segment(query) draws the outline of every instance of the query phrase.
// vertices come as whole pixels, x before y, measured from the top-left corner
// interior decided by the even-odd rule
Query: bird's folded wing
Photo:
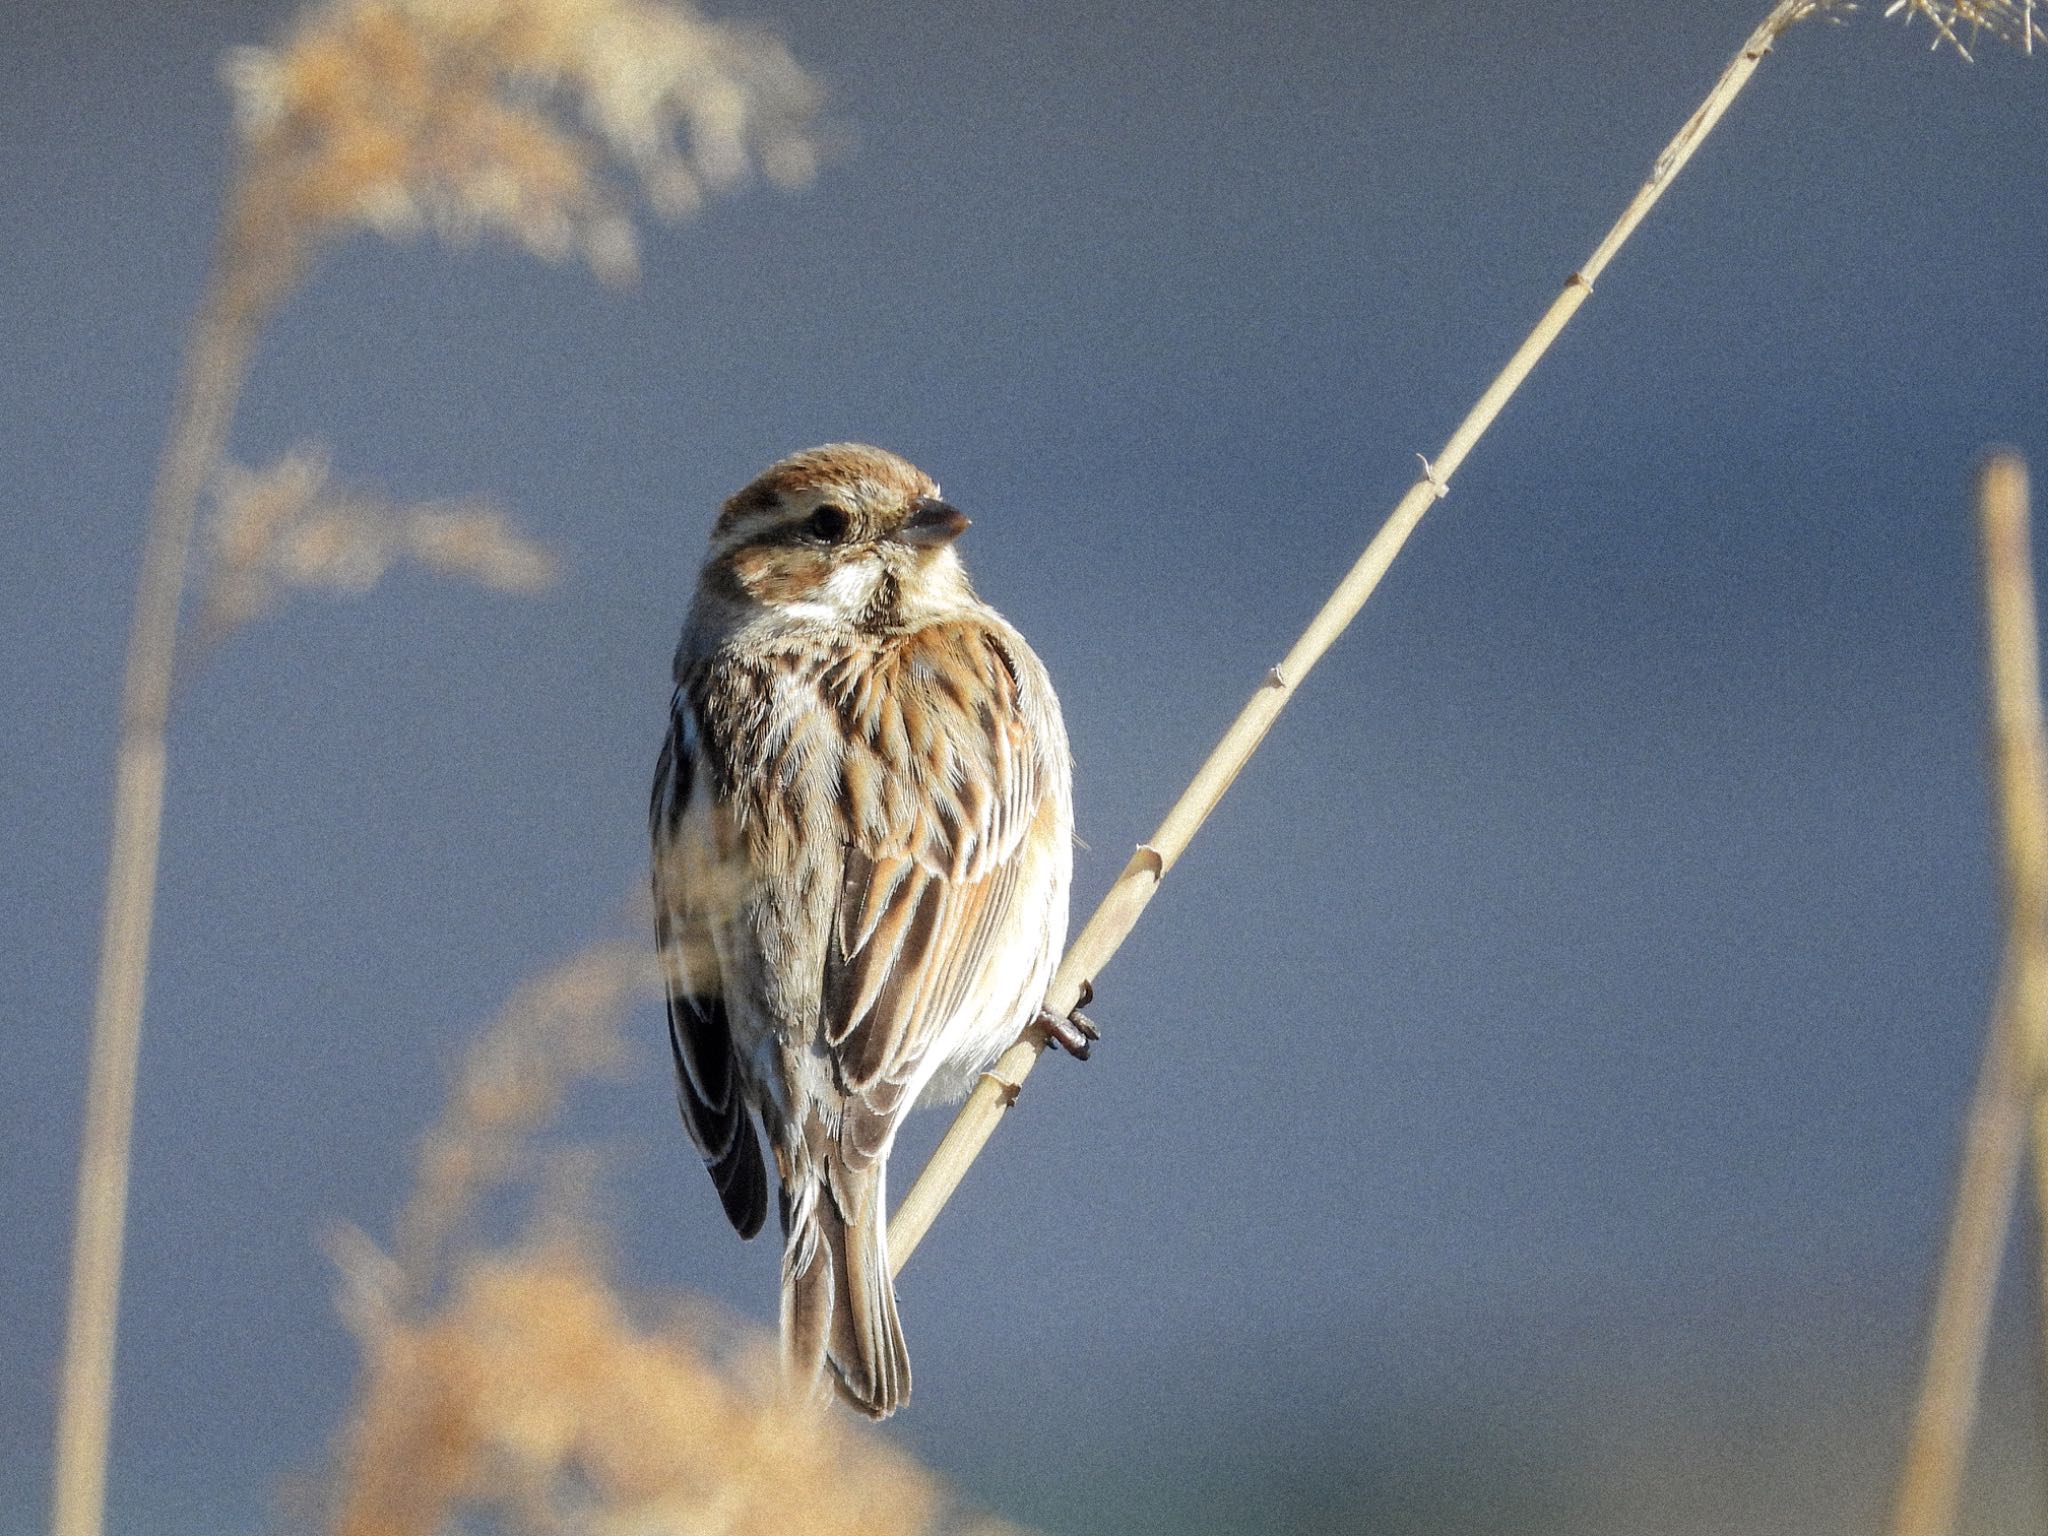
[[[839,790],[849,839],[823,981],[824,1031],[851,1099],[842,1145],[856,1159],[880,1152],[910,1076],[956,1015],[975,1001],[984,975],[1030,916],[1018,903],[1022,847],[1035,824],[1042,833],[1053,824],[1052,782],[1043,742],[1035,741],[1024,689],[1038,685],[1000,633],[985,625],[963,622],[925,630],[869,665],[832,668],[821,678],[821,692],[846,729]]]
[[[696,753],[694,720],[680,691],[672,705],[670,729],[659,756],[650,804],[655,932],[665,980],[669,1034],[678,1082],[678,1101],[685,1127],[708,1167],[729,1217],[744,1238],[754,1236],[766,1216],[765,1174],[739,1086],[729,1021],[699,902],[690,900],[693,873],[683,832],[691,800]]]

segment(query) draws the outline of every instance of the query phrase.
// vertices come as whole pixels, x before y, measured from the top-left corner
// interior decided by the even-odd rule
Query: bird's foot
[[[1049,1039],[1079,1061],[1089,1059],[1093,1043],[1101,1039],[1100,1029],[1080,1010],[1093,1000],[1092,983],[1083,981],[1076,1007],[1064,1018],[1058,1018],[1042,1008],[1036,1016],[1035,1023],[1044,1029]]]

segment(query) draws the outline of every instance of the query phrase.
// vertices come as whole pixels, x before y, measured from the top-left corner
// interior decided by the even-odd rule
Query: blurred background
[[[900,1285],[917,1398],[887,1432],[975,1503],[1046,1531],[1847,1532],[1874,1528],[1888,1499],[1996,956],[1968,477],[1990,441],[2048,459],[2048,328],[2039,323],[2048,65],[1986,44],[1972,66],[1872,14],[1792,31],[1313,678],[1099,984],[1097,1059],[1047,1062]],[[646,237],[638,286],[619,291],[489,241],[466,253],[359,238],[332,250],[263,336],[232,447],[249,464],[323,438],[340,474],[407,500],[486,494],[564,563],[538,599],[397,575],[358,602],[306,596],[231,636],[178,698],[137,1134],[109,1528],[181,1536],[269,1529],[281,1484],[321,1462],[356,1368],[321,1236],[343,1221],[385,1234],[462,1048],[520,980],[631,924],[671,649],[717,502],[779,454],[832,438],[876,441],[920,462],[976,520],[963,549],[982,591],[1032,639],[1060,687],[1078,758],[1077,917],[1088,910],[1236,709],[1615,213],[1766,7],[1763,0],[1468,6],[871,4],[779,10],[747,3],[825,87],[829,152],[806,189],[754,184]],[[223,50],[280,33],[289,4],[80,2],[0,19],[0,272],[9,311],[0,392],[0,674],[1,914],[0,1534],[41,1530],[122,659],[149,487],[230,164]],[[640,1003],[623,1073],[577,1090],[568,1128],[605,1152],[623,1278],[702,1293],[772,1324],[777,1253],[735,1241],[676,1119],[658,1005]],[[2042,1528],[2032,1229],[2010,1265],[1967,1529]],[[929,1115],[898,1156],[898,1190],[944,1123]]]

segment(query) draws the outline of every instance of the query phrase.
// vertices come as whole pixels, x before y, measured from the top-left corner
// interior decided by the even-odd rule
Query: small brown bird
[[[675,658],[675,694],[651,798],[655,910],[683,1119],[735,1228],[751,1238],[766,1217],[766,1176],[750,1113],[758,1116],[778,1171],[783,1234],[781,1325],[785,1368],[812,1385],[827,1365],[848,1400],[879,1419],[907,1401],[911,1379],[886,1250],[886,1161],[899,1125],[913,1106],[956,1098],[1035,1017],[1066,930],[1071,859],[1071,761],[1059,706],[1043,666],[1015,630],[974,594],[953,545],[969,522],[918,468],[878,448],[834,443],[774,464],[723,506]]]

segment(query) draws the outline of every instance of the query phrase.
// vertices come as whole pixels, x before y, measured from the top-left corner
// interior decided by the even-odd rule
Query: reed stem
[[[2003,452],[1988,460],[1980,481],[1992,718],[1992,754],[2009,944],[2014,1034],[2020,1086],[2031,1122],[2036,1197],[2042,1217],[2048,1221],[2048,728],[2044,728],[2040,681],[2038,622],[2030,551],[2028,470],[2023,458]],[[2048,1236],[2041,1245],[2042,1296],[2048,1300]]]
[[[2036,1139],[2036,1172],[2048,1166],[2042,1093],[2048,1041],[2048,931],[2048,742],[2044,739],[2025,462],[2006,452],[1989,458],[1978,478],[1976,495],[1985,597],[1989,707],[1989,774],[1998,824],[2006,927],[2004,973],[1968,1118],[1948,1238],[1931,1317],[1921,1384],[1894,1505],[1891,1536],[1946,1536],[1954,1527],[1969,1442],[1974,1428],[1995,1295],[2030,1117]],[[2044,1213],[2048,1213],[2048,1186],[2041,1186]]]
[[[2025,1138],[2026,1114],[2018,1083],[2012,1008],[2008,983],[1994,1005],[1985,1051],[1965,1128],[1963,1154],[1943,1260],[1930,1319],[1921,1381],[1893,1510],[1892,1536],[1946,1536],[1954,1527],[1968,1447],[1974,1429],[1997,1284],[2010,1226]]]
[[[1450,479],[1593,290],[1593,285],[1740,93],[1781,32],[1814,10],[1812,0],[1781,0],[1757,28],[1699,106],[1657,158],[1650,175],[1584,264],[1574,272],[1538,323],[1394,510],[1298,640],[1255,692],[1146,844],[1140,845],[1065,956],[1049,987],[1044,1009],[1055,1016],[1065,1016],[1127,937],[1164,878],[1243,768],[1301,682],[1364,605],[1428,508],[1448,493]],[[980,1152],[1047,1043],[1035,1029],[1005,1052],[975,1087],[890,1223],[889,1246],[893,1270],[899,1273]]]
[[[51,1523],[52,1536],[98,1536],[103,1529],[116,1337],[143,1007],[150,950],[166,770],[165,730],[174,674],[175,645],[189,549],[200,496],[224,449],[258,322],[248,295],[234,283],[216,280],[196,319],[152,496],[124,675],[106,892],[76,1199],[65,1344],[60,1374]]]

